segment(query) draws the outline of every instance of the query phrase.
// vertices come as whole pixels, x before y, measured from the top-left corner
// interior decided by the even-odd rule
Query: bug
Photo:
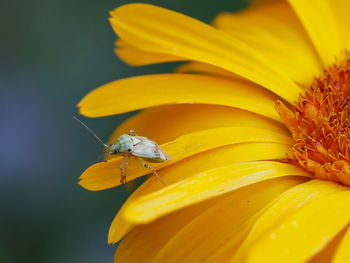
[[[144,161],[155,163],[163,162],[167,160],[171,160],[171,157],[155,142],[146,137],[138,136],[135,131],[131,130],[130,129],[129,134],[123,134],[118,138],[114,144],[107,145],[85,124],[73,115],[73,118],[83,126],[100,142],[101,142],[105,149],[103,153],[105,154],[105,161],[107,161],[109,155],[118,155],[123,157],[120,167],[121,175],[121,179],[120,181],[122,184],[126,182],[127,170],[128,163],[130,158],[134,158],[139,164],[146,168],[150,169],[155,176],[160,180],[163,185],[167,185],[165,183],[154,169],[148,164]]]

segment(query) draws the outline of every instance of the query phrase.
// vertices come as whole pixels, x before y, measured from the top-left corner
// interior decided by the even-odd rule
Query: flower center
[[[291,132],[295,142],[293,148],[293,152],[297,162],[305,169],[313,174],[316,178],[340,182],[346,185],[350,186],[350,103],[350,59],[349,57],[340,63],[332,66],[323,72],[322,76],[314,80],[310,87],[306,90],[305,95],[300,95],[299,99],[294,105],[293,110],[288,109],[282,102],[277,101],[276,106],[277,110],[280,115],[282,120]]]

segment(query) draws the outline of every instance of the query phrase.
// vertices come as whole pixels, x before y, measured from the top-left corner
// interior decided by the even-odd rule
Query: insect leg
[[[124,176],[124,164],[127,158],[128,157],[124,157],[121,162],[120,166],[121,176],[121,181],[120,179],[121,184],[124,184],[126,181],[126,173]]]
[[[124,168],[124,176],[125,180],[124,183],[126,180],[127,172],[127,168],[129,160],[129,158],[127,157],[123,158],[125,159]]]
[[[129,181],[126,186],[128,191],[132,191],[132,190],[135,186],[135,181]],[[127,177],[127,171],[128,163],[130,158],[127,158],[126,156],[125,167],[125,172],[124,176]]]
[[[129,132],[129,135],[132,136],[138,136],[136,132],[135,131],[131,129]]]
[[[166,185],[165,183],[157,173],[151,166],[137,158],[138,157],[135,157],[136,161],[138,161],[142,166],[151,170],[161,182],[165,187]]]
[[[104,156],[104,161],[107,162],[108,160],[109,154],[109,150],[107,149],[103,152]]]

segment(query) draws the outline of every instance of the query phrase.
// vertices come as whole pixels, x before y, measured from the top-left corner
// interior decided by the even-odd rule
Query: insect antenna
[[[73,115],[73,119],[74,119],[78,122],[90,132],[99,142],[101,142],[102,145],[107,149],[109,149],[109,146],[102,141],[87,125],[80,120],[74,116]]]

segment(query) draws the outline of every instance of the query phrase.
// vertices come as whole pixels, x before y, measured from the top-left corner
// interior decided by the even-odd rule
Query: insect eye
[[[117,154],[117,150],[115,148],[113,153],[116,154]]]

